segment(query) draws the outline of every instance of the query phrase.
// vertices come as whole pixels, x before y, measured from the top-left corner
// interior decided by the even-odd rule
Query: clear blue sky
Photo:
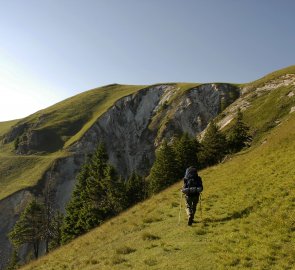
[[[236,82],[246,82],[254,80],[265,74],[290,65],[295,64],[295,1],[289,0],[132,0],[0,0],[0,121],[23,117],[68,97],[92,88],[111,83],[136,84],[148,84],[162,82],[211,82],[215,81]]]

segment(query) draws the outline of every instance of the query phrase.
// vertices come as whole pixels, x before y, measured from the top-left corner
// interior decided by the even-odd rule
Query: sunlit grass
[[[20,120],[10,120],[12,121],[8,121],[0,122],[0,137],[6,133],[7,132],[8,132],[11,127],[12,126],[18,122]]]
[[[0,184],[0,200],[15,192],[32,186],[36,185],[56,159],[65,156],[65,153],[57,153],[53,155],[53,154],[45,156],[38,156],[34,155],[28,156],[0,155],[0,173],[1,177]]]

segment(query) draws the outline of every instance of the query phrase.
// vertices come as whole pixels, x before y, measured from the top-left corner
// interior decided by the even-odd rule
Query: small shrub
[[[149,266],[153,266],[157,264],[157,260],[153,259],[147,259],[143,261],[145,262],[144,263]]]
[[[196,230],[195,233],[197,235],[205,235],[207,233],[206,230],[205,230],[201,228],[200,228]]]
[[[162,221],[162,218],[152,217],[146,217],[148,218],[144,218],[143,221],[145,223],[151,224],[150,223]]]
[[[132,253],[136,251],[137,250],[127,246],[124,246],[122,247],[117,249],[116,252],[118,254],[122,254],[124,255]]]
[[[16,151],[18,147],[20,142],[20,137],[17,137],[14,142],[14,148]]]
[[[99,262],[99,261],[95,259],[91,259],[90,262],[92,264],[98,264]]]
[[[251,261],[247,261],[245,262],[244,262],[243,266],[248,268],[252,268],[253,264]]]
[[[240,264],[240,259],[239,258],[236,258],[232,259],[232,260],[229,264],[229,266],[236,266]]]
[[[114,265],[117,265],[123,263],[128,261],[126,259],[119,256],[114,256],[112,259],[111,263]]]
[[[178,207],[179,205],[180,204],[176,202],[172,202],[171,205],[172,208]]]
[[[142,235],[142,239],[145,240],[151,241],[154,240],[158,240],[161,238],[158,236],[154,235],[150,233],[145,233]]]
[[[159,246],[156,244],[152,244],[149,246],[145,248],[147,249],[151,249]]]

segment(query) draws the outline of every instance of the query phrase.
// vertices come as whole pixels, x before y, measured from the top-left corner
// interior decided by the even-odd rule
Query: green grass
[[[17,120],[13,120],[9,121],[0,122],[0,139],[1,137],[2,136],[9,131],[10,128],[19,121],[18,118]]]
[[[255,137],[255,141],[259,140],[262,135],[267,132],[280,123],[281,119],[289,113],[292,106],[295,106],[295,96],[291,97],[288,97],[288,93],[293,90],[292,86],[287,87],[282,87],[273,91],[266,93],[259,97],[253,97],[253,100],[251,102],[251,107],[245,111],[244,115],[244,119],[246,123],[250,126],[252,132]]]
[[[295,262],[295,218],[294,214],[295,200],[295,114],[285,116],[280,126],[276,127],[261,140],[268,142],[261,144],[257,144],[251,149],[233,156],[228,162],[205,170],[200,173],[203,179],[205,189],[202,198],[203,219],[201,220],[199,207],[197,213],[197,223],[191,227],[187,227],[182,201],[181,221],[178,225],[178,221],[181,181],[161,193],[144,202],[139,204],[69,244],[34,262],[22,269],[30,269],[134,269],[291,269]]]
[[[56,159],[66,155],[61,153],[59,154],[44,156],[35,156],[37,155],[26,156],[0,155],[0,173],[1,177],[0,186],[0,200],[20,190],[36,185],[41,178],[44,174],[50,167]]]

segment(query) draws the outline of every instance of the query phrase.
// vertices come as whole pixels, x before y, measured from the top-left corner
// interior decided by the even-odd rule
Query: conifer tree
[[[176,139],[173,144],[173,149],[175,153],[176,162],[177,162],[178,175],[177,175],[179,179],[183,177],[186,168],[193,166],[198,167],[199,163],[198,157],[198,153],[200,150],[200,143],[195,138],[191,137],[186,133],[184,133],[180,138],[176,138]]]
[[[227,144],[225,136],[219,130],[216,124],[212,121],[211,121],[207,129],[203,139],[202,142],[202,149],[200,157],[202,165],[206,167],[206,166],[210,166],[215,164],[221,161],[225,154],[227,150]]]
[[[19,266],[20,258],[19,258],[17,250],[14,247],[12,255],[6,268],[4,269],[7,270],[15,270],[19,268]]]
[[[68,204],[66,210],[66,214],[62,231],[62,242],[65,243],[99,225],[106,219],[116,214],[124,208],[124,184],[119,179],[114,168],[107,163],[108,157],[106,150],[103,144],[99,144],[99,145],[95,152],[82,168],[77,178],[77,183],[71,199]]]
[[[228,142],[229,148],[231,152],[237,152],[239,151],[243,148],[250,142],[252,138],[249,134],[249,128],[243,121],[243,116],[242,112],[238,109],[237,118],[234,125],[231,130],[228,136]]]
[[[90,177],[90,167],[87,162],[82,166],[77,178],[77,182],[75,187],[71,198],[66,208],[66,213],[63,224],[62,229],[62,243],[65,243],[86,232],[86,230],[82,224],[81,225],[80,216],[81,212],[84,205],[85,194],[84,190],[86,185],[86,179]]]
[[[56,211],[51,222],[51,226],[52,230],[51,237],[49,243],[49,249],[50,251],[55,249],[60,246],[61,246],[62,234],[62,228],[64,216],[60,211]]]
[[[149,184],[149,193],[151,194],[159,192],[173,183],[178,179],[178,172],[176,159],[175,154],[172,147],[168,144],[165,140],[156,153],[156,159],[151,169],[150,174],[148,178]]]
[[[50,174],[50,176],[49,181],[46,183],[45,188],[43,192],[43,201],[42,201],[44,212],[43,233],[43,238],[45,242],[45,253],[49,253],[49,243],[51,240],[55,232],[54,233],[53,221],[55,214],[54,206],[55,202],[54,196],[55,192],[54,191],[52,179]]]
[[[128,206],[134,205],[134,204],[143,200],[146,196],[146,183],[143,177],[140,176],[134,172],[133,172],[128,179],[126,183],[126,195]]]
[[[39,249],[40,243],[43,239],[44,233],[44,209],[43,205],[39,203],[35,200],[31,201],[21,215],[19,219],[16,223],[13,229],[9,234],[9,238],[17,249],[24,244],[29,244],[33,246],[34,253],[34,257],[38,259],[39,253]]]

